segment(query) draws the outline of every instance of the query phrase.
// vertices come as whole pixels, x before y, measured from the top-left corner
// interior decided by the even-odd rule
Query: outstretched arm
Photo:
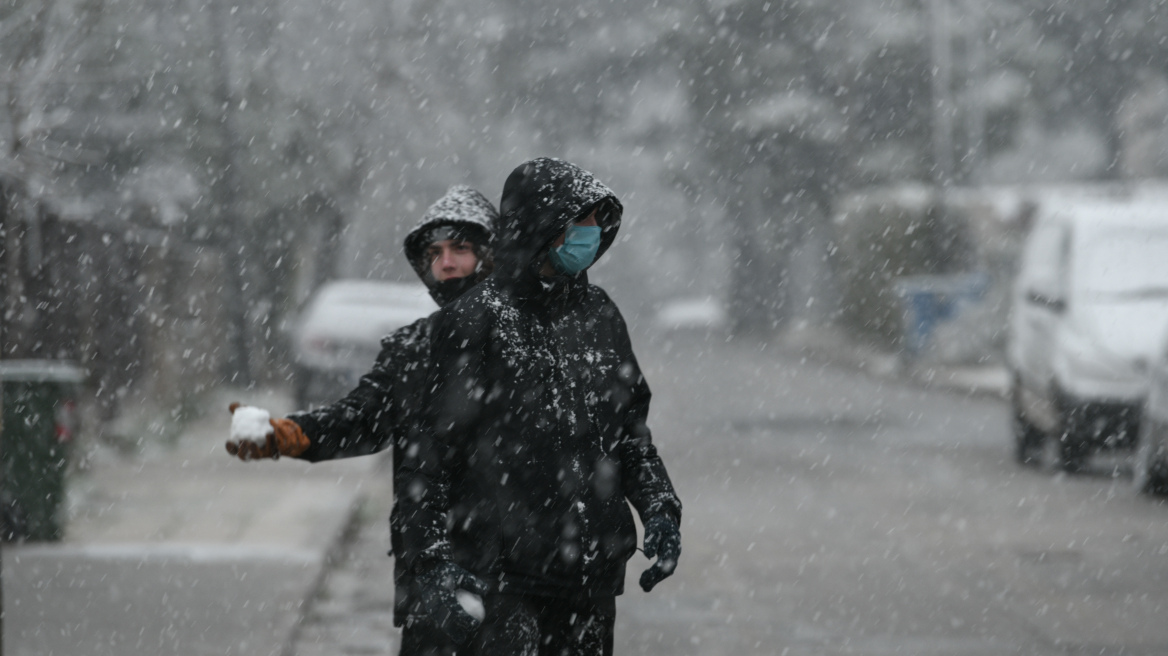
[[[382,450],[390,444],[398,423],[407,421],[411,409],[397,399],[401,382],[412,371],[423,364],[428,351],[429,317],[400,329],[382,340],[382,348],[372,368],[346,396],[331,404],[314,410],[293,413],[286,418],[271,419],[268,433],[240,439],[235,434],[227,444],[227,452],[243,460],[272,459],[282,456],[298,458],[312,462],[366,455]],[[233,414],[238,403],[232,405]]]
[[[346,396],[331,404],[311,411],[294,413],[288,416],[309,438],[310,446],[298,457],[313,462],[366,455],[383,450],[390,445],[396,424],[408,421],[411,409],[396,401],[398,387],[411,370],[422,365],[427,353],[429,317],[400,329],[382,340],[382,347],[373,367]]]

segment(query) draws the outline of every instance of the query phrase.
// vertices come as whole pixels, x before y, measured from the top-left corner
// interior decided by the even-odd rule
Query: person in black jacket
[[[392,445],[395,466],[404,460],[405,441],[418,417],[430,346],[431,316],[399,329],[381,340],[381,350],[372,370],[363,376],[355,388],[335,403],[310,411],[290,414],[287,418],[271,420],[272,431],[263,442],[244,440],[228,442],[227,451],[244,460],[286,456],[314,462],[359,456],[379,452]],[[431,206],[405,239],[404,248],[408,260],[439,306],[448,304],[486,277],[492,269],[491,243],[498,214],[493,205],[480,193],[466,186],[455,186]],[[402,628],[401,655],[453,655],[456,646],[441,632],[423,619],[410,592],[412,583],[399,559],[395,564],[395,595],[394,624]],[[390,520],[392,553],[400,552],[396,498]]]
[[[395,478],[403,550],[398,556],[415,575],[422,605],[456,642],[467,644],[461,654],[611,654],[616,596],[623,592],[626,563],[636,549],[636,530],[628,502],[636,509],[645,528],[645,554],[658,559],[640,578],[645,592],[674,571],[680,552],[681,505],[646,425],[651,394],[633,353],[626,325],[617,307],[602,289],[588,283],[586,269],[611,246],[621,223],[622,205],[610,190],[581,168],[557,159],[540,158],[518,166],[505,183],[495,249],[496,269],[487,280],[434,315],[424,417]],[[482,625],[457,607],[456,589],[483,585],[489,586]]]

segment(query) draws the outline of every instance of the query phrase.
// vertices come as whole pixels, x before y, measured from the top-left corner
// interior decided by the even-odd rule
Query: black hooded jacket
[[[635,524],[626,502],[631,502],[643,520],[662,512],[680,521],[681,505],[652,441],[646,421],[651,395],[633,354],[625,322],[606,292],[587,282],[586,275],[541,277],[538,273],[550,245],[567,226],[599,208],[603,230],[600,254],[612,243],[619,226],[621,206],[613,193],[580,168],[557,159],[538,159],[516,168],[505,184],[495,271],[485,282],[433,316],[428,391],[420,438],[410,445],[395,482],[404,545],[399,557],[418,572],[441,560],[453,560],[501,590],[541,595],[603,597],[622,593],[625,565],[636,549]]]
[[[420,392],[426,376],[423,370],[428,357],[430,332],[430,317],[426,317],[383,337],[379,354],[371,369],[346,396],[327,406],[289,415],[302,429],[311,442],[309,448],[298,458],[313,462],[366,455],[386,449],[396,436],[403,439],[417,412],[420,402]],[[438,305],[445,305],[482,279],[478,275],[449,282],[462,284],[457,287],[444,288],[435,281],[424,258],[428,235],[438,227],[455,227],[474,239],[481,269],[483,261],[489,261],[489,246],[499,215],[491,202],[478,191],[463,185],[455,185],[431,206],[406,237],[404,250],[411,265]]]
[[[392,445],[394,469],[405,459],[406,439],[417,432],[413,428],[419,417],[430,349],[431,315],[399,329],[381,340],[381,350],[372,368],[346,396],[327,406],[288,416],[301,427],[311,444],[298,458],[312,462],[362,456],[383,450]],[[487,242],[492,236],[498,213],[490,201],[473,189],[458,184],[433,204],[406,238],[406,255],[439,304],[452,300],[446,297],[459,290],[435,282],[422,258],[426,235],[438,226],[456,226],[485,243],[476,243],[481,263],[489,250]],[[399,558],[395,563],[395,624],[401,627],[410,611],[410,579]],[[400,524],[395,518],[399,511],[396,498],[390,517],[392,553],[400,552],[400,536],[394,528]],[[468,278],[464,290],[478,281]]]

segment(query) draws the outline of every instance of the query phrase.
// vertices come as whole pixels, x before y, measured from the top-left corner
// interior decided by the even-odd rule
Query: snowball
[[[465,612],[480,622],[485,618],[485,609],[481,599],[478,595],[468,591],[459,589],[455,591],[456,598],[459,603]]]
[[[270,422],[270,413],[264,409],[252,406],[241,406],[236,408],[232,415],[231,436],[232,440],[244,440],[263,441],[268,434],[273,432]]]

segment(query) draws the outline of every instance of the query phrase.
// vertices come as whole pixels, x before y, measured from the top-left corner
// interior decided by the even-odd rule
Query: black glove
[[[466,645],[481,622],[465,612],[457,599],[454,591],[460,589],[482,596],[489,592],[488,585],[463,568],[451,562],[443,562],[417,575],[419,605],[429,620],[458,646]]]
[[[651,558],[658,557],[657,561],[640,576],[639,584],[645,592],[651,591],[656,584],[673,574],[676,568],[681,551],[680,533],[678,523],[669,515],[659,514],[651,517],[644,522],[644,552],[646,557]]]

